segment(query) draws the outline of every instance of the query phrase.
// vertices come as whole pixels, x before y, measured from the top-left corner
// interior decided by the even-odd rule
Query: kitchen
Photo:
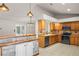
[[[41,54],[40,50],[43,49],[51,47],[55,45],[56,44],[60,43],[62,45],[75,46],[77,47],[77,51],[76,49],[74,49],[78,52],[79,47],[79,21],[78,23],[79,19],[79,14],[78,10],[77,10],[72,7],[76,6],[79,6],[78,2],[77,4],[73,3],[75,4],[69,3],[68,5],[67,3],[63,5],[62,3],[42,3],[44,4],[38,3],[0,3],[1,6],[0,7],[0,12],[1,10],[0,15],[0,56],[39,56]],[[7,7],[7,11],[6,12],[4,8],[2,9],[1,9],[4,5],[5,8],[5,6]],[[68,8],[66,11],[67,6],[69,6]],[[61,8],[59,11],[58,8]],[[79,53],[78,53],[77,54],[79,57]],[[70,6],[71,8],[70,10],[69,8]],[[72,51],[74,51],[73,48]],[[74,12],[72,11],[75,10]],[[73,55],[72,52],[71,54]],[[74,7],[76,8],[78,7]],[[39,9],[39,13],[38,11]],[[76,53],[74,54],[76,55]],[[43,56],[42,54],[41,56]],[[52,55],[53,57],[53,54]]]

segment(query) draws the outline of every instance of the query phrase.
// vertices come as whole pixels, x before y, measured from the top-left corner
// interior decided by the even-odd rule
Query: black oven
[[[66,44],[70,44],[70,37],[71,33],[65,32],[64,32],[62,36],[62,43]]]

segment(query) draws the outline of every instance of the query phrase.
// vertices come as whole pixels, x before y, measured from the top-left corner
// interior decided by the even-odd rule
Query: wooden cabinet
[[[41,19],[38,21],[38,30],[41,34],[42,33],[45,31],[45,20]]]
[[[70,39],[70,43],[71,45],[75,45],[75,37],[71,37]]]
[[[58,35],[58,37],[57,41],[60,43],[61,43],[62,37],[62,35]]]
[[[70,44],[75,45],[79,45],[79,39],[78,34],[74,34],[76,35],[70,37]]]
[[[52,21],[50,24],[50,30],[52,33],[55,29],[55,25]]]
[[[75,24],[73,23],[71,23],[71,30],[75,30]]]
[[[79,22],[67,22],[62,24],[64,25],[62,26],[67,26],[71,27],[71,30],[78,31],[79,29]]]
[[[62,24],[60,23],[55,23],[55,30],[61,31],[62,29]]]
[[[78,36],[77,45],[79,45],[79,38]]]
[[[45,47],[45,36],[39,36],[38,39],[39,43],[39,47]]]
[[[79,22],[76,22],[75,25],[75,29],[78,30],[79,30]]]
[[[57,42],[58,36],[56,35],[52,36],[51,37],[50,35],[49,44],[53,44]]]
[[[50,44],[54,44],[55,42],[55,37],[54,36],[50,36],[49,43]]]
[[[71,27],[71,23],[69,22],[65,22],[67,23],[63,23],[63,26],[66,26]]]
[[[57,35],[54,35],[50,36],[39,36],[38,42],[39,40],[39,46],[43,48],[47,45],[45,45],[46,43],[50,45],[56,43],[58,38],[58,36]],[[50,37],[48,38],[46,39],[46,37]],[[48,41],[44,41],[46,40],[50,40]]]

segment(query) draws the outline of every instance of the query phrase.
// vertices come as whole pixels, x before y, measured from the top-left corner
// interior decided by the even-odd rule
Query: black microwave
[[[63,26],[62,29],[65,30],[71,30],[71,27],[67,26]]]

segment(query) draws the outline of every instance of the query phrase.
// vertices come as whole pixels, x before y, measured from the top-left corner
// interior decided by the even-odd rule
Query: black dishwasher
[[[45,39],[45,47],[49,46],[49,36],[46,36]]]

